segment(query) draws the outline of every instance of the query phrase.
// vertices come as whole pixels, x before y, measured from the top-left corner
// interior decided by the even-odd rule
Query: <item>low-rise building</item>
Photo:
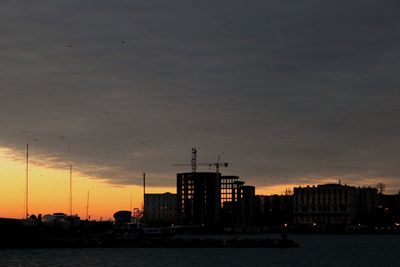
[[[177,199],[176,194],[168,193],[156,194],[145,194],[144,201],[144,205],[145,209],[144,214],[144,220],[147,225],[155,225],[159,226],[168,225],[175,223],[176,219],[176,211]]]
[[[383,193],[378,194],[378,203],[376,213],[377,214],[376,219],[376,226],[385,227],[394,227],[400,230],[400,192],[397,194],[391,195],[381,194]]]
[[[275,194],[273,195],[260,195],[256,196],[258,209],[256,219],[257,225],[261,226],[274,227],[281,227],[286,224],[287,225],[293,223],[293,195],[289,194],[281,195]]]
[[[300,187],[294,188],[294,224],[334,225],[346,225],[355,223],[363,217],[374,214],[377,197],[377,190],[374,188],[357,188],[353,186],[344,185],[340,184],[329,184],[314,186]]]

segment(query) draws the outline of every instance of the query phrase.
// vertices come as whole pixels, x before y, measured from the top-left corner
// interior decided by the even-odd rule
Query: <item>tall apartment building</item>
[[[237,228],[245,228],[253,226],[255,221],[255,215],[256,211],[255,208],[256,204],[255,193],[255,186],[250,186],[244,185],[244,181],[239,181],[237,176],[225,176],[227,177],[224,182],[226,184],[225,188],[229,188],[222,192],[222,198],[225,200],[222,204],[222,219],[224,226],[228,227]],[[224,197],[224,192],[228,192],[227,196]],[[220,181],[223,181],[222,177]]]
[[[221,176],[221,207],[224,207],[224,203],[230,203],[234,201],[237,201],[237,195],[234,194],[234,189],[235,191],[238,186],[239,176]]]
[[[216,226],[220,223],[221,187],[220,173],[210,172],[192,172],[188,173],[177,173],[177,210],[180,223],[191,225]]]
[[[245,227],[250,227],[254,225],[255,221],[255,206],[256,202],[255,195],[255,186],[244,185],[240,187],[240,204],[242,219],[242,225]]]

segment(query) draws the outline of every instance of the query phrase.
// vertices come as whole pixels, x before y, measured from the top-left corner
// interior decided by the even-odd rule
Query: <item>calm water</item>
[[[223,248],[217,249],[213,248],[195,249],[191,248],[185,249],[168,248],[160,249],[134,249],[130,248],[120,249],[40,249],[18,250],[0,250],[0,266],[125,266],[400,266],[400,236],[314,236],[292,235],[288,237],[299,242],[301,247],[288,249],[254,248],[227,249]]]

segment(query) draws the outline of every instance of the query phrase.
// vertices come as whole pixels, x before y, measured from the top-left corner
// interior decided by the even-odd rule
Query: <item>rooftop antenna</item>
[[[28,167],[29,159],[28,161],[29,155],[29,146],[27,143],[26,148],[26,170],[25,177],[26,183],[25,200],[25,217],[28,218],[29,216],[29,211],[28,206],[29,202],[28,195],[29,177]]]
[[[70,216],[72,216],[72,164],[70,164],[70,190],[69,194],[70,193],[69,200],[70,204],[69,202],[70,210]]]

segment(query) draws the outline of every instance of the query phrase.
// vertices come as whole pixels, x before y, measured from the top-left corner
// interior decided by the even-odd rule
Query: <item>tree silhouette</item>
[[[378,183],[377,186],[378,192],[379,194],[383,194],[384,191],[386,187],[387,186],[383,183]]]

